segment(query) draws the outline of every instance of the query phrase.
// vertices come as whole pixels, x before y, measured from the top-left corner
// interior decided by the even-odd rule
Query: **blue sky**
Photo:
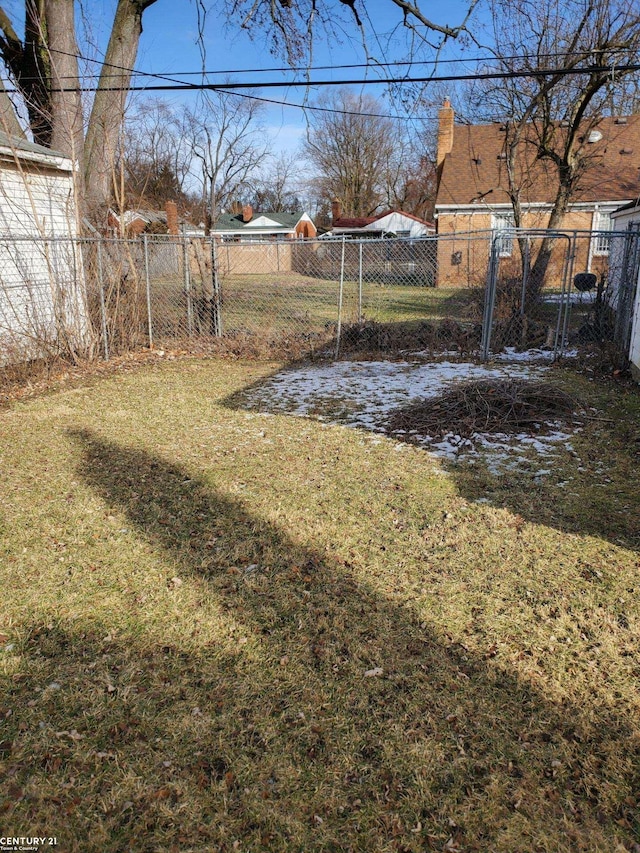
[[[179,77],[179,72],[201,71],[201,56],[197,43],[197,18],[195,0],[158,0],[155,4],[146,10],[143,21],[144,27],[136,67],[142,71]],[[267,69],[286,66],[282,58],[270,55],[264,36],[253,39],[236,25],[210,13],[207,17],[204,40],[207,57],[206,70],[221,73],[211,79],[222,81],[225,77],[246,82],[293,79],[293,73],[267,73]],[[371,52],[377,57],[405,61],[408,57],[408,50],[404,37],[406,30],[399,25],[402,19],[401,11],[388,0],[366,0],[366,13],[377,34],[367,40]],[[330,41],[319,39],[315,47],[314,65],[336,65],[365,62],[365,54],[358,32],[352,23],[350,10],[335,4],[341,9],[344,35]],[[264,119],[273,142],[274,154],[279,151],[294,152],[304,131],[304,115],[301,109],[274,106],[266,109]],[[457,24],[464,16],[464,3],[459,1],[444,3],[422,0],[421,9],[441,24]],[[115,5],[114,0],[91,0],[91,22],[98,43],[104,43]],[[255,94],[282,101],[299,102],[304,99],[304,89],[256,89]],[[359,78],[365,74],[364,69],[316,71],[312,76],[318,79]],[[180,100],[195,99],[193,94],[158,93],[154,96]],[[383,93],[383,86],[367,86],[366,92],[380,97]],[[233,74],[247,69],[263,69],[259,72]],[[415,67],[415,73],[424,73],[424,67]],[[453,47],[445,55],[451,55],[458,49]],[[309,95],[312,99],[316,91],[311,89]],[[197,76],[183,79],[197,81]],[[425,58],[434,55],[427,50]],[[209,4],[220,7],[223,3]],[[475,55],[478,49],[470,48]]]

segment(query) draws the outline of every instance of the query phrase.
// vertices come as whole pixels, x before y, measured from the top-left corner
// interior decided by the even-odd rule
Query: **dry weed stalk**
[[[479,432],[491,432],[510,433],[526,429],[541,432],[550,421],[571,420],[582,407],[578,400],[566,392],[549,383],[512,379],[497,380],[493,379],[461,383],[436,398],[421,400],[395,412],[386,424],[389,432],[403,431],[439,437],[452,432],[467,437]]]

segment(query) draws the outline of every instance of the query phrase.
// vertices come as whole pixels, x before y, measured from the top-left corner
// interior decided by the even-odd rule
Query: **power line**
[[[425,116],[421,117],[373,113],[335,108],[323,107],[307,104],[292,103],[248,94],[230,91],[220,91],[219,94],[224,94],[253,100],[279,106],[283,106],[305,110],[363,117],[367,117],[408,121],[427,121],[429,117]]]
[[[549,60],[564,57],[585,55],[583,51],[549,53],[540,55],[534,54],[520,54],[512,56],[489,56],[428,60],[413,60],[324,65],[312,66],[305,68],[290,67],[188,71],[179,71],[166,74],[137,70],[130,67],[109,63],[78,53],[72,53],[50,48],[50,52],[73,57],[81,60],[135,75],[164,80],[175,85],[196,86],[212,85],[221,86],[226,84],[207,83],[197,84],[187,84],[176,78],[188,76],[231,75],[231,74],[304,72],[326,70],[345,70],[359,68],[375,70],[382,68],[419,66],[431,65],[435,67],[448,64],[461,63],[469,64],[496,61],[507,61],[543,58]],[[485,72],[497,74],[531,76],[555,73],[556,69],[513,72]],[[466,75],[417,78],[421,81],[433,79],[448,81],[461,79],[478,78],[478,73],[470,72]],[[360,81],[346,81],[354,84],[363,82],[376,83],[401,82],[410,78],[400,78]],[[98,74],[59,77],[65,80],[81,80],[85,76],[115,77],[119,74]],[[295,81],[295,85],[331,85],[332,81],[313,84],[306,81]],[[21,77],[26,81],[42,80],[42,77]],[[266,84],[252,83],[248,86],[255,88]],[[611,68],[622,68],[626,70],[625,66],[615,65]],[[562,69],[565,73],[569,73],[569,69]],[[283,83],[280,85],[293,85],[292,83]],[[237,84],[237,88],[248,84]],[[599,53],[594,50],[593,54]]]
[[[357,85],[373,85],[419,83],[456,82],[473,80],[542,78],[555,75],[570,76],[600,74],[614,75],[640,70],[640,64],[593,65],[584,67],[536,69],[526,71],[488,72],[451,75],[410,76],[373,80],[365,78],[355,79],[328,80],[251,82],[201,83],[196,84],[182,83],[161,85],[105,86],[79,86],[50,88],[51,92],[75,91],[82,92],[111,91],[228,91],[238,89],[305,88]],[[13,88],[5,90],[10,93],[15,93],[21,90]]]

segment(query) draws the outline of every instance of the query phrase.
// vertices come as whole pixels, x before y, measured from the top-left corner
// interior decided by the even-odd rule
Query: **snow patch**
[[[523,364],[485,365],[444,361],[431,363],[374,361],[358,362],[337,362],[326,365],[310,365],[281,371],[245,395],[245,407],[273,413],[287,413],[300,417],[313,417],[321,421],[323,426],[339,425],[382,433],[390,413],[414,400],[437,397],[454,383],[473,380],[506,379],[540,380],[548,369],[545,365],[524,363],[524,353],[515,353]],[[452,462],[485,462],[492,474],[503,475],[516,470],[530,471],[535,483],[551,474],[548,457],[561,449],[571,451],[571,434],[558,426],[545,435],[480,433],[466,438],[451,432],[440,438],[412,433],[410,439],[437,457]],[[546,457],[546,467],[536,471],[535,457]],[[394,450],[406,449],[407,445],[396,442]]]

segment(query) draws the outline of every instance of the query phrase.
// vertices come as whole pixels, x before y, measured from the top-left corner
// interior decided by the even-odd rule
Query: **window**
[[[609,233],[613,228],[613,222],[609,212],[605,212],[600,210],[596,210],[593,215],[592,226],[592,248],[594,256],[609,256],[611,239]]]
[[[513,231],[515,227],[514,217],[512,213],[506,213],[504,214],[493,214],[492,217],[491,227],[495,233],[496,241],[500,257],[511,257],[513,249]]]

